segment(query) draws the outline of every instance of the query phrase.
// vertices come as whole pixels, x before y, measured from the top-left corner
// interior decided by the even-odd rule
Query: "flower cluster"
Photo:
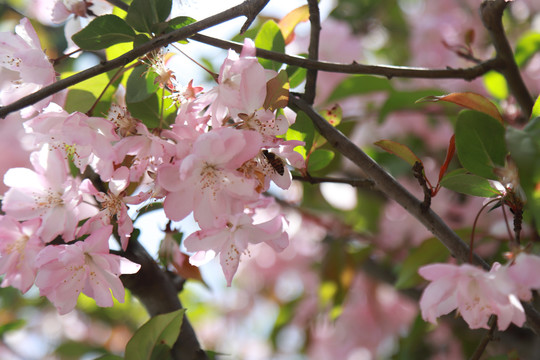
[[[436,318],[457,309],[471,329],[482,328],[488,328],[488,321],[491,315],[497,315],[499,330],[505,330],[511,323],[522,326],[526,319],[523,307],[519,300],[528,301],[532,299],[532,289],[540,289],[540,280],[537,275],[540,268],[540,257],[524,253],[520,253],[513,262],[503,266],[496,262],[489,272],[465,263],[459,266],[451,264],[433,264],[425,266],[419,269],[420,275],[431,282],[425,289],[420,301],[422,316],[426,321],[436,323]]]
[[[302,156],[293,150],[303,142],[287,141],[282,138],[290,124],[286,116],[276,113],[277,105],[270,102],[274,94],[267,93],[267,82],[278,75],[274,72],[265,70],[256,59],[253,41],[246,40],[241,55],[230,52],[221,69],[217,86],[206,92],[190,83],[185,89],[176,84],[175,75],[168,70],[167,88],[177,102],[178,112],[174,124],[167,128],[148,129],[144,123],[131,116],[120,92],[106,117],[93,117],[79,112],[69,113],[53,102],[23,124],[31,149],[32,168],[14,168],[7,171],[3,180],[8,188],[1,203],[4,214],[0,219],[0,273],[5,274],[2,286],[12,285],[25,292],[35,283],[43,295],[48,297],[63,314],[72,310],[81,292],[95,299],[99,306],[112,306],[111,292],[119,300],[123,300],[123,288],[118,275],[137,272],[139,266],[120,256],[109,254],[108,239],[115,233],[123,250],[127,249],[134,224],[128,213],[128,206],[150,201],[162,201],[165,214],[170,220],[178,221],[192,213],[201,230],[185,238],[184,246],[191,254],[190,263],[199,265],[218,255],[229,286],[242,256],[250,244],[265,242],[279,252],[288,245],[287,223],[282,214],[267,211],[274,199],[263,196],[272,182],[284,189],[290,186],[292,178],[288,165],[305,168]],[[5,59],[19,59],[20,76],[24,79],[31,66],[13,50]],[[0,87],[0,98],[7,91]]]

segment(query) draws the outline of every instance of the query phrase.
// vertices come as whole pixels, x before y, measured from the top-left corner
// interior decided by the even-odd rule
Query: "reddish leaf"
[[[290,88],[287,74],[285,70],[281,70],[276,77],[270,79],[267,83],[267,93],[266,98],[263,105],[264,108],[273,111],[279,108],[283,108],[288,105],[289,93],[289,88]]]
[[[442,179],[448,168],[449,164],[452,159],[455,152],[455,133],[450,139],[448,148],[445,160],[443,164],[440,169],[439,175],[438,182],[435,189],[432,192],[432,196],[435,196],[440,188],[440,183]]]
[[[422,102],[433,102],[444,101],[454,103],[463,107],[485,113],[498,120],[503,124],[503,119],[500,113],[495,105],[488,99],[482,95],[470,92],[465,92],[463,93],[452,93],[447,95],[439,96],[430,96],[417,100],[417,103]]]
[[[304,5],[300,7],[293,10],[286,15],[281,20],[278,24],[279,27],[285,40],[285,44],[289,44],[294,38],[294,30],[297,25],[301,22],[305,22],[309,20],[309,10],[308,5]]]
[[[404,145],[391,140],[381,140],[374,143],[376,145],[380,147],[386,151],[399,157],[404,160],[412,166],[417,162],[422,163],[422,162],[408,147]]]
[[[445,160],[442,166],[441,167],[439,175],[439,183],[442,178],[447,170],[449,164],[452,159],[455,152],[455,133],[451,138],[449,144]]]

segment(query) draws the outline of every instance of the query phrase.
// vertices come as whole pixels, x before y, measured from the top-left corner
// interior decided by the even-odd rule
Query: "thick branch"
[[[308,52],[308,59],[317,61],[319,58],[319,46],[321,26],[319,9],[317,0],[308,0],[308,4],[310,17],[309,18],[311,26],[310,35],[310,42]],[[308,69],[306,76],[306,80],[305,89],[303,97],[308,104],[313,104],[315,98],[316,92],[317,69]]]
[[[309,116],[319,131],[335,149],[352,161],[365,173],[367,177],[374,181],[376,187],[399,204],[419,221],[450,250],[451,254],[465,264],[469,259],[469,247],[433,210],[422,211],[421,202],[410,193],[388,173],[337,129],[332,126],[323,118],[308,104],[297,96],[290,96],[290,105],[301,110]],[[538,334],[540,334],[540,315],[529,303],[523,303],[527,317],[529,326]],[[489,265],[480,257],[474,253],[473,263],[482,266],[486,271],[490,269]]]
[[[118,67],[123,66],[153,50],[160,48],[191,36],[198,32],[240,16],[246,16],[250,18],[256,9],[261,8],[262,4],[266,4],[269,0],[247,0],[241,4],[220,13],[158,37],[112,60],[107,61],[78,73],[65,79],[60,80],[48,86],[13,103],[0,108],[0,118],[5,118],[9,113],[19,110],[35,103],[51,95],[78,83]]]
[[[134,262],[141,264],[141,268],[136,274],[130,275],[123,275],[121,278],[124,284],[144,305],[150,316],[171,312],[183,308],[178,296],[178,290],[171,279],[165,272],[163,272],[153,259],[140,244],[138,241],[131,240],[124,256]],[[172,349],[173,359],[192,360],[198,360],[207,359],[206,353],[201,349],[195,333],[191,325],[185,315],[184,316],[180,333],[177,341]]]
[[[524,82],[514,58],[514,54],[505,33],[502,22],[503,12],[508,3],[504,0],[486,0],[481,3],[480,11],[483,24],[489,33],[496,51],[496,57],[499,61],[496,70],[504,76],[511,92],[513,94],[521,108],[524,115],[527,119],[530,117],[534,103],[534,99],[529,92]]]
[[[329,72],[354,74],[377,75],[389,78],[397,77],[410,78],[452,79],[462,79],[470,81],[487,73],[488,71],[496,69],[500,61],[499,59],[491,59],[471,67],[455,69],[451,68],[441,69],[434,69],[414,67],[369,65],[365,65],[354,62],[350,64],[333,63],[324,61],[317,61],[297,56],[293,56],[262,49],[256,49],[256,56],[267,59],[273,60],[290,65],[315,70]],[[239,43],[215,38],[200,34],[195,34],[189,39],[224,49],[232,49],[238,52],[241,52],[243,45]]]

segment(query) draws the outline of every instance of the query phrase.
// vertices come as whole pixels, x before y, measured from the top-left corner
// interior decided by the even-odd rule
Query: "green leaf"
[[[533,107],[531,115],[531,119],[533,119],[537,117],[540,117],[540,96],[538,96]]]
[[[142,65],[134,69],[129,77],[127,82],[126,93],[126,102],[133,103],[143,101],[147,99],[151,96],[156,93],[159,88],[158,84],[154,84],[154,80],[157,76],[155,72],[150,71],[146,65]]]
[[[183,320],[185,309],[180,309],[173,312],[156,316],[152,318],[138,329],[126,346],[125,358],[132,360],[144,360],[153,359],[153,353],[155,348],[160,353],[163,351],[162,346],[172,347],[176,341],[180,332],[180,328]]]
[[[483,76],[483,81],[486,89],[492,97],[499,99],[504,99],[508,97],[508,89],[506,81],[503,75],[495,71],[490,71]]]
[[[522,130],[511,127],[507,127],[506,138],[510,154],[517,167],[519,172],[520,184],[524,191],[527,198],[526,208],[532,213],[538,231],[540,228],[540,194],[538,190],[540,181],[540,118],[535,118]]]
[[[285,69],[288,75],[289,80],[290,84],[290,88],[293,89],[300,85],[305,79],[307,73],[307,69],[299,67],[289,65]]]
[[[262,49],[269,50],[280,53],[285,53],[285,42],[283,36],[279,27],[273,20],[268,20],[263,24],[255,38],[255,46]],[[281,68],[282,64],[271,60],[263,59],[258,59],[265,69],[272,69],[277,71]]]
[[[67,94],[66,100],[64,108],[69,114],[76,111],[83,112],[83,113],[89,110],[96,100],[96,97],[90,92],[85,90],[75,89],[70,89]]]
[[[72,36],[72,40],[82,49],[87,50],[100,50],[119,43],[134,41],[135,33],[131,27],[122,19],[115,15],[109,15],[98,16],[80,31]]]
[[[127,102],[127,107],[130,112],[132,116],[140,120],[150,129],[159,127],[161,114],[160,113],[160,105],[159,100],[157,94],[152,94],[150,97],[143,101],[137,102]]]
[[[300,151],[306,158],[306,151],[310,151],[313,144],[315,134],[315,130],[310,118],[303,112],[299,110],[294,124],[290,126],[285,136],[286,140],[297,140],[305,142],[305,149]]]
[[[490,183],[487,179],[471,174],[466,173],[466,169],[458,169],[445,175],[439,184],[444,187],[457,192],[469,195],[483,197],[487,198],[499,195],[501,195],[499,191],[492,187]]]
[[[95,359],[96,360],[124,360],[124,358],[120,356],[116,355],[108,354]]]
[[[376,145],[388,152],[397,156],[401,158],[406,161],[409,165],[413,166],[417,162],[422,163],[422,162],[414,152],[407,147],[407,146],[391,140],[381,140],[374,143]]]
[[[165,21],[170,13],[172,5],[172,0],[134,0],[130,6],[126,18],[127,23],[132,26],[135,30],[152,34],[156,29],[153,28],[155,24],[158,24]]]
[[[179,16],[167,21],[167,23],[168,27],[167,32],[177,30],[198,21],[193,18],[185,16]]]
[[[317,149],[309,155],[308,167],[307,165],[308,172],[314,172],[322,169],[328,166],[335,156],[335,154],[333,151],[325,149]]]
[[[524,34],[518,41],[515,50],[515,58],[516,62],[519,67],[523,67],[532,57],[536,53],[540,50],[540,33],[531,31]]]
[[[456,137],[456,148],[459,160],[465,169],[474,174],[489,179],[497,179],[493,172],[493,167],[503,167],[505,164],[505,158],[507,153],[505,141],[505,130],[502,124],[497,120],[483,113],[467,110],[460,112],[457,120],[455,133]]]
[[[387,92],[393,90],[389,80],[383,78],[365,75],[353,75],[348,77],[337,86],[329,97],[325,102],[333,102],[354,95],[360,95],[375,92]]]
[[[444,262],[447,258],[449,254],[448,250],[437,238],[430,238],[417,247],[412,249],[407,257],[398,270],[398,277],[395,285],[396,289],[405,289],[413,287],[421,283],[424,279],[418,274],[418,270],[421,266],[433,263]]]

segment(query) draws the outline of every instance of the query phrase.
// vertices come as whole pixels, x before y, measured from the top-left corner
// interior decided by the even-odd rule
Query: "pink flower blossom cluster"
[[[532,290],[540,289],[540,280],[537,275],[540,268],[540,257],[524,253],[520,253],[513,262],[503,266],[496,262],[488,272],[468,264],[459,265],[449,264],[430,264],[419,269],[419,274],[431,282],[425,289],[420,301],[420,306],[423,318],[432,323],[436,323],[436,318],[449,313],[456,308],[471,329],[482,328],[488,328],[488,321],[491,315],[497,315],[498,329],[503,331],[512,323],[522,327],[526,319],[524,309],[520,301],[530,301],[532,297]]]
[[[239,55],[231,51],[221,69],[217,86],[206,92],[189,84],[184,90],[174,84],[174,73],[167,83],[179,108],[175,123],[166,129],[148,129],[145,124],[131,116],[119,93],[118,103],[111,106],[107,118],[89,116],[80,112],[69,113],[53,103],[22,124],[32,150],[30,161],[33,168],[12,168],[5,173],[4,182],[8,189],[3,198],[0,222],[0,273],[5,275],[1,286],[15,286],[25,293],[34,283],[63,314],[73,310],[80,292],[95,299],[98,306],[113,306],[112,294],[122,302],[124,294],[119,275],[137,272],[140,266],[109,252],[109,237],[117,234],[122,249],[127,250],[134,223],[128,214],[128,206],[150,201],[162,201],[165,214],[170,220],[179,221],[192,212],[201,229],[184,239],[184,246],[192,255],[189,262],[198,266],[218,255],[229,286],[242,256],[250,244],[265,243],[280,252],[288,245],[287,224],[282,213],[266,211],[274,200],[264,196],[272,181],[280,188],[287,189],[293,181],[288,165],[304,169],[304,158],[293,149],[304,144],[298,141],[287,141],[282,138],[290,124],[285,116],[277,114],[272,104],[267,105],[267,82],[278,74],[264,69],[256,59],[253,41],[246,40],[243,52]],[[32,69],[19,67],[23,80]]]

